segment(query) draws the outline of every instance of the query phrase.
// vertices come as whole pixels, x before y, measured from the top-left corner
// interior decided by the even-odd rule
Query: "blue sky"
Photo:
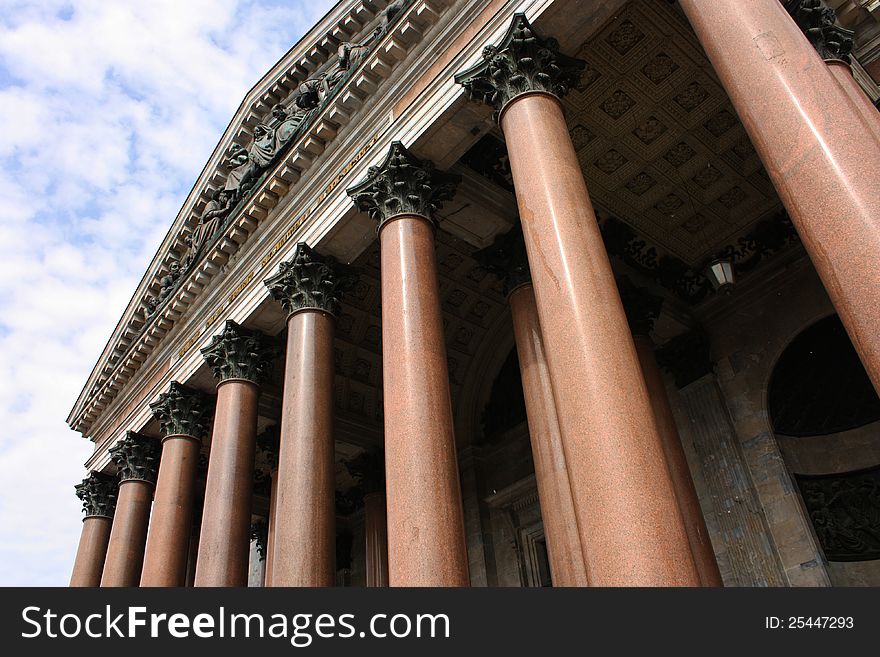
[[[66,427],[66,416],[137,284],[195,180],[247,90],[335,3],[330,0],[249,1],[231,0],[117,0],[33,1],[0,0],[0,369],[0,585],[67,585],[83,517],[72,487],[86,475],[83,465],[94,445]]]

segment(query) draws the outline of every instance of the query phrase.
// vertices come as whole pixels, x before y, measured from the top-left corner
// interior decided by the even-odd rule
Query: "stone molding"
[[[587,63],[560,53],[556,39],[540,37],[523,13],[516,13],[506,34],[499,45],[487,45],[483,51],[482,60],[470,68],[455,75],[455,81],[463,86],[471,99],[486,103],[494,108],[497,119],[507,103],[521,95],[534,92],[549,93],[559,98],[565,96],[571,88],[577,85]]]
[[[80,484],[75,485],[76,495],[82,502],[85,517],[102,517],[113,518],[117,499],[118,487],[118,482],[117,478],[97,472],[92,472]]]
[[[406,0],[402,3],[353,2],[339,12],[339,20],[310,48],[298,45],[294,50],[305,55],[288,55],[273,71],[277,81],[264,83],[268,90],[249,107],[240,110],[195,187],[180,214],[88,380],[67,420],[72,428],[85,434],[198,296],[273,209],[324,150],[411,51],[454,0]],[[229,218],[198,265],[189,272],[181,272],[180,254],[184,252],[188,227],[194,225],[215,191],[224,185],[226,171],[221,167],[211,176],[209,167],[216,167],[231,144],[247,144],[255,126],[262,122],[279,102],[297,90],[302,81],[326,74],[337,61],[332,54],[354,44],[349,39],[366,39],[384,22],[379,6],[388,10],[393,3],[401,6],[366,56],[360,57],[350,76],[331,93],[332,99],[322,105],[309,128],[268,173],[245,204]],[[164,286],[168,291],[164,299],[158,300]],[[288,69],[282,69],[282,63],[292,61]],[[337,19],[329,15],[324,21]]]
[[[161,453],[161,443],[157,440],[137,433],[133,431],[128,431],[125,437],[109,450],[111,459],[119,469],[120,483],[131,480],[145,481],[155,485],[158,472]]]
[[[371,218],[378,222],[380,229],[385,222],[396,215],[413,214],[422,216],[437,224],[435,211],[440,209],[444,202],[451,200],[461,179],[458,175],[450,174],[437,170],[430,161],[417,158],[399,140],[391,143],[388,154],[380,166],[371,166],[364,180],[346,190],[358,209],[367,212]]]
[[[300,241],[295,247],[293,256],[290,260],[280,263],[278,272],[264,281],[273,299],[279,302],[289,314],[306,309],[314,309],[326,312],[334,316],[338,315],[342,296],[356,282],[356,275],[351,268],[340,264],[331,256],[321,257],[306,244]]]
[[[214,405],[208,395],[175,381],[171,381],[168,392],[160,394],[158,400],[150,404],[153,415],[160,422],[164,436],[177,435],[185,435],[200,439],[204,438],[208,434],[213,415]]]
[[[212,336],[210,344],[201,350],[202,356],[211,369],[215,378],[220,382],[232,379],[246,380],[261,385],[280,350],[275,340],[259,331],[244,328],[232,320],[227,320],[219,334]]]

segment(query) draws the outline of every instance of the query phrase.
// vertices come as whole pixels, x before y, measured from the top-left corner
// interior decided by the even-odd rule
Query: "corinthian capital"
[[[394,141],[383,163],[378,167],[369,167],[367,178],[346,191],[360,210],[365,211],[381,225],[393,216],[403,214],[416,214],[435,221],[434,212],[440,208],[444,202],[451,199],[460,180],[460,176],[449,174],[436,170],[431,162],[417,158],[405,148],[401,142]]]
[[[303,242],[296,244],[292,260],[280,263],[278,272],[264,281],[274,299],[280,303],[289,314],[304,309],[315,309],[324,311],[334,315],[338,314],[342,294],[352,286],[356,277],[350,268],[338,263],[331,257],[321,257]]]
[[[119,470],[120,481],[135,480],[141,480],[155,484],[158,471],[161,452],[161,445],[159,441],[128,430],[125,437],[109,450],[112,461],[118,466]]]
[[[503,282],[505,294],[509,294],[512,290],[521,285],[531,281],[531,277],[521,225],[516,226],[505,234],[496,236],[492,245],[473,254],[475,258],[483,268],[496,276]]]
[[[531,92],[548,92],[560,98],[567,94],[570,88],[579,82],[585,62],[559,53],[559,43],[553,38],[543,38],[537,34],[523,13],[516,13],[506,34],[499,45],[485,47],[481,61],[469,69],[456,74],[455,81],[466,89],[471,98],[488,104],[495,108],[497,116],[507,104],[517,96]]]
[[[80,483],[75,486],[77,497],[82,501],[85,517],[104,517],[113,518],[117,497],[118,480],[114,477],[96,472],[92,472]]]
[[[834,59],[849,62],[853,44],[854,32],[846,29],[837,24],[837,18],[835,10],[827,5],[824,0],[784,0],[785,7],[808,39],[824,60]]]
[[[213,406],[208,396],[176,381],[172,381],[168,392],[160,394],[158,400],[150,404],[153,415],[160,421],[164,436],[177,435],[183,435],[201,439],[207,435],[211,420]]]
[[[203,357],[212,370],[215,377],[221,382],[230,379],[242,379],[258,384],[262,383],[278,351],[276,343],[268,336],[259,331],[246,329],[233,321],[227,319],[220,334],[213,336],[210,344],[201,350]]]

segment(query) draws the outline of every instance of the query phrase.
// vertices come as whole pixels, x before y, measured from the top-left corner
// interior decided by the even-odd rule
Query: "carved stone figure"
[[[277,104],[272,109],[272,115],[279,122],[275,129],[275,154],[279,153],[283,147],[298,135],[305,120],[310,115],[310,110],[296,109],[290,112],[285,109],[283,105]]]
[[[189,248],[184,264],[184,268],[188,269],[205,245],[215,234],[219,225],[228,215],[233,205],[233,194],[227,190],[223,189],[214,191],[211,201],[206,206],[198,224],[192,235],[188,238]]]
[[[227,190],[237,194],[241,186],[242,181],[247,177],[249,172],[253,165],[248,156],[247,150],[239,144],[234,143],[230,147],[227,153],[227,160],[226,164],[230,169],[224,188]]]
[[[181,267],[179,262],[175,260],[169,264],[169,271],[160,281],[159,304],[170,295],[174,288],[176,283],[180,276],[181,272]]]
[[[149,320],[154,314],[157,308],[159,301],[154,297],[149,295],[144,298],[143,304],[145,320]]]

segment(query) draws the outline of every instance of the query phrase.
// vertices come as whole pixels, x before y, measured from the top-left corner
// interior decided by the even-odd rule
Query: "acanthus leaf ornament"
[[[279,351],[276,341],[261,332],[244,328],[231,320],[227,320],[219,334],[212,337],[210,344],[200,351],[215,376],[220,382],[231,379],[242,379],[258,384],[262,383]]]
[[[819,54],[825,60],[837,60],[849,63],[851,54],[854,44],[855,33],[840,26],[837,22],[837,16],[835,10],[827,5],[826,0],[785,0],[785,8],[792,17]]]
[[[98,472],[92,472],[80,483],[75,486],[77,497],[82,501],[85,517],[102,517],[113,518],[117,499],[118,485],[118,478]]]
[[[584,61],[559,53],[559,43],[554,39],[540,37],[523,13],[516,13],[506,34],[499,45],[489,45],[484,48],[481,61],[470,68],[455,75],[455,82],[463,86],[471,99],[488,104],[494,108],[497,118],[505,106],[516,97],[531,92],[543,92],[552,94],[559,98],[565,96],[572,87],[576,86],[586,65]]]
[[[185,435],[200,439],[208,434],[213,412],[213,405],[208,395],[184,385],[176,381],[171,381],[168,392],[160,394],[158,400],[150,404],[153,414],[160,422],[164,436]]]
[[[460,181],[460,176],[438,171],[430,161],[417,158],[398,140],[391,144],[388,154],[381,165],[370,167],[366,179],[346,190],[358,209],[368,213],[380,226],[393,216],[404,214],[416,214],[427,218],[436,223],[435,212],[441,208],[444,202],[451,200]]]
[[[161,443],[157,440],[137,433],[133,431],[128,431],[125,437],[109,450],[111,460],[118,466],[120,481],[139,480],[155,484],[157,476],[161,452]]]
[[[351,268],[340,264],[332,257],[322,257],[317,254],[305,243],[301,242],[295,246],[293,257],[288,261],[280,263],[278,272],[264,281],[272,297],[281,304],[289,314],[304,309],[315,309],[324,311],[335,316],[338,312],[342,296],[355,282],[356,276]]]

